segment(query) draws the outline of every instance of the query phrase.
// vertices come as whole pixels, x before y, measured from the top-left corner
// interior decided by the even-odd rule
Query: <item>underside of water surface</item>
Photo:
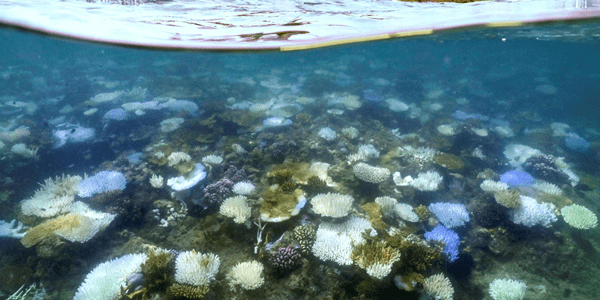
[[[0,28],[0,276],[0,296],[13,299],[196,299],[595,299],[599,297],[597,213],[600,207],[600,63],[597,18],[541,23],[517,14],[515,26],[480,26],[473,20],[419,34],[400,35],[358,42],[354,38],[371,35],[349,30],[344,40],[328,36],[327,26],[298,30],[314,33],[316,39],[300,40],[284,34],[268,40],[252,26],[245,39],[185,39],[169,44],[169,34],[152,33],[143,38],[127,27],[121,36],[109,33],[77,38],[61,25],[39,19],[45,30],[32,28],[29,17],[0,15],[7,27]],[[137,7],[139,22],[153,1],[121,5],[124,16]],[[44,11],[0,0],[13,11]],[[268,51],[199,51],[204,50],[257,50],[246,42]],[[426,28],[412,28],[393,22],[407,33]],[[165,10],[184,1],[164,1]],[[79,4],[75,0],[73,11],[64,16],[70,21]],[[373,8],[386,17],[382,2]],[[60,20],[56,8],[48,20]],[[89,1],[90,5],[107,5],[107,1]],[[289,10],[277,15],[287,21]],[[303,3],[299,7],[329,5]],[[494,22],[493,13],[484,23]]]

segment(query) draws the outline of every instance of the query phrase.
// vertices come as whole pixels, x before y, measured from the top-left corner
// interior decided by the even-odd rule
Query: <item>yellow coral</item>
[[[40,242],[47,237],[54,234],[58,230],[62,229],[66,229],[78,227],[81,223],[81,216],[77,214],[70,213],[47,221],[30,229],[24,236],[21,240],[21,243],[27,248],[35,245]]]

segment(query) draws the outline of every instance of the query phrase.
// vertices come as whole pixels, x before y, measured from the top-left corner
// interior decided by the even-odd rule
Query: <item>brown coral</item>
[[[352,250],[351,259],[360,267],[365,269],[370,266],[376,263],[383,264],[392,264],[400,259],[400,252],[397,250],[387,245],[385,241],[368,241],[358,245]]]
[[[427,207],[423,205],[419,205],[419,206],[413,209],[413,210],[417,216],[418,216],[420,221],[424,221],[428,219],[431,214],[431,213]]]
[[[297,189],[290,193],[284,193],[278,185],[273,185],[267,191],[264,196],[264,199],[259,210],[261,214],[261,220],[268,222],[280,222],[289,219],[290,217],[298,214],[299,210],[297,206],[300,200],[304,198],[304,191]]]
[[[377,203],[373,202],[369,202],[369,203],[363,205],[362,207],[367,213],[369,217],[369,221],[373,227],[374,229],[379,230],[383,229],[387,227],[387,225],[383,220],[382,211],[381,206]]]

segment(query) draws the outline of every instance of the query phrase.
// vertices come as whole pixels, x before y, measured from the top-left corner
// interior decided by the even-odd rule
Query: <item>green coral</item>
[[[195,298],[203,298],[208,292],[208,287],[204,286],[193,286],[177,284],[173,284],[172,286],[168,288],[167,293],[170,295],[177,297],[183,297],[192,299]]]

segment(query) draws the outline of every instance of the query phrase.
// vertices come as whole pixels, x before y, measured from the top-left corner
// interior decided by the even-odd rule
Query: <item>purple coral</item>
[[[228,179],[234,183],[236,183],[244,181],[248,181],[248,179],[243,169],[239,169],[232,165],[230,165],[228,169],[225,171],[224,175],[224,179]]]
[[[288,272],[298,267],[301,263],[301,253],[297,247],[288,246],[284,247],[281,247],[271,254],[268,260],[270,265],[278,271],[281,272]]]
[[[212,206],[219,206],[231,193],[234,184],[235,183],[227,178],[222,178],[222,179],[211,184],[205,187],[203,191],[204,196],[203,197],[205,203]]]

